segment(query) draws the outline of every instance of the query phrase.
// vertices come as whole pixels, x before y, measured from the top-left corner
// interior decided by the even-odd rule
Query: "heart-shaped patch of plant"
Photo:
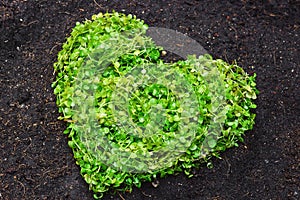
[[[145,33],[148,26],[134,16],[115,13],[97,14],[83,23],[77,23],[58,55],[58,59],[54,66],[57,77],[52,86],[57,97],[57,105],[61,114],[60,119],[66,121],[67,129],[63,132],[69,136],[68,145],[72,148],[76,162],[81,167],[81,174],[95,194],[94,198],[101,198],[106,191],[131,191],[133,186],[140,187],[143,181],[150,181],[156,178],[182,171],[192,177],[191,168],[200,166],[203,162],[210,163],[209,159],[213,156],[219,157],[219,153],[242,142],[245,131],[253,128],[255,115],[250,110],[257,107],[253,102],[258,92],[255,86],[255,75],[250,76],[241,68],[235,64],[229,64],[219,59],[214,60],[210,55],[203,55],[199,57],[189,56],[187,60],[170,63],[164,63],[160,56],[163,51],[162,47],[158,47]]]

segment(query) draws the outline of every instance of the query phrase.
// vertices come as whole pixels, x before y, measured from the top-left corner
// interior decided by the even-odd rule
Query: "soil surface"
[[[58,112],[51,84],[55,78],[53,67],[58,52],[77,21],[82,21],[99,12],[114,11],[135,14],[151,26],[170,28],[186,34],[199,42],[215,58],[221,58],[231,63],[235,60],[250,74],[256,73],[258,87],[260,93],[256,102],[258,107],[255,111],[257,115],[255,129],[246,133],[244,143],[223,153],[221,160],[214,160],[214,168],[209,169],[204,166],[194,171],[195,176],[189,179],[183,174],[160,179],[155,183],[144,183],[140,189],[135,188],[132,193],[108,194],[103,199],[126,199],[130,200],[153,199],[161,200],[188,199],[204,200],[251,199],[255,200],[300,199],[300,109],[299,72],[300,57],[299,46],[300,4],[298,0],[283,0],[249,1],[245,0],[237,1],[210,0],[205,1],[187,0],[146,0],[142,1],[136,0],[75,0],[52,1],[40,0],[2,0],[0,4],[0,164],[0,199],[78,199],[82,200],[93,199],[87,185],[81,177],[71,151],[67,144],[67,138],[63,133],[66,123],[57,120]]]

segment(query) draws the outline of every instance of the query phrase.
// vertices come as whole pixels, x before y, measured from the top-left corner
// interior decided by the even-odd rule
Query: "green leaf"
[[[208,144],[210,148],[214,148],[215,147],[217,143],[215,139],[210,139],[212,140],[208,140]]]

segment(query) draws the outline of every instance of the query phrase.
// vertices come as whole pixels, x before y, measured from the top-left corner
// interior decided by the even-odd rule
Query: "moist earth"
[[[152,199],[163,200],[186,199],[207,200],[250,199],[274,200],[300,199],[300,145],[299,104],[300,100],[299,81],[300,59],[299,46],[300,4],[298,0],[234,1],[215,0],[211,1],[181,0],[166,1],[150,0],[141,1],[135,0],[110,1],[100,0],[53,1],[17,0],[2,0],[0,4],[0,156],[0,199],[77,199],[84,200],[93,199],[93,195],[80,175],[79,169],[67,144],[67,136],[62,133],[67,124],[57,119],[59,115],[51,85],[55,78],[53,67],[57,54],[77,21],[89,20],[94,13],[116,11],[135,15],[146,22],[149,26],[169,28],[185,34],[197,41],[215,58],[220,58],[230,63],[235,61],[250,74],[257,73],[257,87],[260,92],[256,101],[258,107],[254,111],[257,115],[254,129],[245,133],[245,141],[235,148],[230,149],[221,154],[222,159],[213,159],[214,168],[210,169],[204,165],[198,169],[194,169],[192,179],[181,173],[157,180],[152,183],[143,183],[141,188],[134,188],[132,193],[107,193],[103,199],[126,199],[131,200]]]

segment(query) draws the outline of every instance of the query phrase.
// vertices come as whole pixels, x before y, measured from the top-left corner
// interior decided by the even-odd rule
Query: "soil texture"
[[[67,144],[67,136],[62,134],[66,124],[58,119],[58,113],[51,85],[55,78],[53,71],[53,64],[56,60],[57,54],[77,21],[83,21],[100,12],[115,11],[134,14],[151,26],[169,28],[186,34],[197,41],[215,58],[221,58],[230,63],[234,60],[250,74],[257,73],[257,86],[260,92],[256,101],[258,107],[255,111],[257,115],[254,129],[245,133],[245,142],[223,153],[221,160],[214,159],[214,168],[209,169],[205,166],[194,170],[194,177],[188,178],[183,174],[159,179],[154,183],[144,183],[140,189],[135,188],[132,193],[106,194],[104,199],[152,200],[234,200],[239,199],[248,200],[273,200],[300,199],[300,104],[299,77],[300,51],[300,2],[296,0],[268,0],[264,1],[232,0],[228,1],[216,0],[175,0],[171,1],[163,0],[119,0],[65,0],[61,1],[31,0],[1,0],[0,5],[0,156],[0,199],[8,200],[21,199],[73,199],[88,200],[94,198],[80,174],[79,169]]]

